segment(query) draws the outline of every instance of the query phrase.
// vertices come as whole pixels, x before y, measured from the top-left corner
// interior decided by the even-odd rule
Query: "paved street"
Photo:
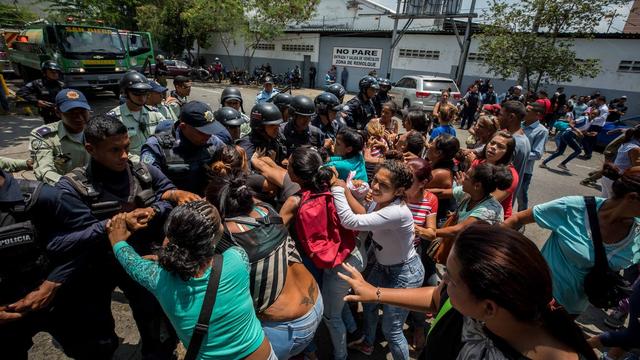
[[[572,173],[567,173],[560,170],[553,170],[560,159],[551,163],[551,170],[541,169],[536,166],[530,190],[530,203],[533,205],[567,195],[597,195],[599,191],[579,185],[581,179],[601,165],[603,155],[597,154],[592,160],[586,161],[577,159],[568,165]],[[26,158],[28,154],[28,133],[43,122],[36,116],[0,116],[0,155],[16,158]],[[117,352],[116,359],[139,359],[138,340],[137,332],[124,298],[120,293],[116,293],[112,304],[117,324],[117,331],[122,340],[122,344]],[[40,333],[35,340],[35,344],[30,354],[30,359],[65,359],[61,352],[54,347],[49,336]],[[214,110],[218,107],[222,86],[216,84],[194,85],[190,100],[200,100],[210,104]],[[95,113],[101,113],[117,105],[117,101],[111,93],[91,95],[89,99]],[[588,333],[598,332],[598,328],[605,329],[600,322],[602,311],[593,309],[578,320],[586,325]],[[526,234],[540,246],[545,242],[547,232],[534,225],[526,227]],[[255,95],[259,89],[246,87],[242,87],[245,112],[249,112],[254,103]],[[327,359],[330,345],[326,330],[320,332],[319,354],[321,359]],[[312,97],[320,92],[316,90],[302,89],[293,91],[293,95],[304,94]],[[383,359],[385,351],[375,351],[374,359]],[[468,132],[457,130],[463,144]],[[554,149],[555,146],[551,140],[548,145],[547,151]],[[367,358],[353,354],[352,359]],[[24,173],[20,176],[30,177],[30,173]]]

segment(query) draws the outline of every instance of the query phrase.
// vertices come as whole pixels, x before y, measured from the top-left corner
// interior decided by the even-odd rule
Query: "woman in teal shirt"
[[[329,162],[325,164],[328,167],[335,167],[338,174],[339,179],[346,180],[351,171],[356,171],[354,179],[368,182],[364,158],[362,151],[364,147],[364,139],[359,133],[352,129],[348,128],[343,128],[337,134],[333,152],[337,156],[331,156]]]
[[[551,230],[551,234],[541,251],[548,263],[552,273],[554,298],[571,314],[578,315],[585,311],[589,304],[584,289],[584,279],[594,265],[594,250],[585,202],[583,196],[568,196],[539,205],[516,214],[506,221],[504,225],[514,228],[533,222],[544,228]],[[618,271],[640,261],[640,170],[628,171],[622,176],[606,166],[605,170],[606,176],[618,178],[613,184],[613,199],[595,198],[599,223],[609,267],[614,271]]]
[[[167,220],[166,230],[167,236],[158,255],[158,262],[140,257],[126,241],[130,235],[124,214],[118,214],[107,223],[108,234],[116,257],[128,274],[156,297],[170,320],[183,344],[187,348],[203,304],[211,271],[215,246],[223,232],[220,215],[212,205],[205,201],[197,201],[184,204],[174,209]],[[233,359],[270,360],[276,358],[255,314],[249,288],[249,264],[246,252],[238,247],[232,247],[223,254],[223,263],[219,286],[207,334],[204,338],[200,350],[199,359]]]

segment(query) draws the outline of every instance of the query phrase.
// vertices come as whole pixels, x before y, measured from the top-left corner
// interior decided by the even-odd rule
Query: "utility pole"
[[[401,0],[397,0],[396,16],[394,20],[394,27],[392,32],[392,36],[390,44],[388,59],[388,65],[386,74],[386,78],[392,81],[392,76],[393,56],[396,43],[396,39],[398,27],[398,21],[399,21],[398,17],[400,14]]]
[[[472,0],[467,23],[465,34],[464,44],[461,53],[456,73],[456,83],[461,87],[464,74],[466,63],[471,42],[471,36],[472,16],[475,9],[476,0]],[[456,22],[452,20],[453,26],[457,27]]]

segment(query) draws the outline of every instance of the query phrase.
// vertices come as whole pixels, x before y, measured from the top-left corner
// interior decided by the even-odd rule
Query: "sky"
[[[630,0],[627,5],[622,6],[616,9],[616,13],[619,14],[613,21],[609,30],[609,32],[622,32],[626,19],[633,4],[633,0]],[[482,16],[482,11],[488,9],[491,2],[490,0],[476,0],[476,13]],[[397,0],[372,0],[395,10],[397,6]],[[603,20],[596,31],[599,32],[605,33],[609,27],[610,20]],[[471,0],[463,0],[461,12],[464,13],[470,10]],[[517,3],[519,0],[505,0],[510,3]]]

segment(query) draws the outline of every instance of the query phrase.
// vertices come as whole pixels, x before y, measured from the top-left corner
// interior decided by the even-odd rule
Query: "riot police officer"
[[[220,109],[216,110],[214,114],[215,120],[223,125],[229,132],[234,141],[238,140],[241,136],[241,125],[245,124],[245,121],[241,113],[230,107],[221,107]]]
[[[238,88],[234,87],[226,87],[221,94],[220,103],[221,107],[230,107],[234,109],[240,113],[242,118],[244,119],[244,123],[240,125],[240,137],[244,136],[250,133],[251,129],[249,117],[244,113],[243,100],[241,92]]]
[[[284,144],[284,139],[280,136],[279,128],[283,121],[281,113],[275,105],[271,103],[256,104],[252,109],[250,116],[250,123],[252,130],[250,134],[244,136],[237,141],[237,145],[241,146],[245,151],[247,155],[247,159],[251,159],[256,149],[263,149],[273,156],[274,160],[277,164],[281,164],[283,160],[285,160],[287,156],[286,146]]]
[[[373,99],[373,101],[377,115],[380,116],[381,114],[383,104],[391,100],[390,95],[389,97],[388,92],[392,87],[391,82],[385,78],[379,78],[378,80],[379,90]]]
[[[351,127],[357,130],[363,130],[371,118],[376,118],[377,114],[372,100],[373,100],[379,87],[376,78],[369,76],[364,76],[359,82],[359,89],[360,91],[357,96],[348,101],[346,105],[348,108],[345,119],[346,123]]]
[[[111,295],[116,285],[123,291],[128,300],[141,337],[142,359],[173,359],[177,340],[175,333],[154,296],[127,275],[110,251],[105,232],[106,221],[117,213],[128,212],[127,222],[131,229],[136,229],[135,234],[128,240],[139,255],[149,255],[164,239],[163,229],[164,221],[172,208],[172,204],[161,199],[167,194],[174,191],[175,187],[163,173],[153,166],[131,162],[128,157],[130,141],[127,127],[114,116],[106,114],[90,119],[85,130],[85,146],[91,157],[89,164],[76,169],[61,178],[56,186],[67,193],[79,203],[75,211],[89,217],[86,226],[97,224],[89,237],[99,236],[102,242],[92,245],[95,250],[86,273],[91,276],[95,288],[87,295],[85,300],[105,308],[109,316],[105,321],[113,329],[114,325],[110,310]],[[90,243],[88,239],[82,240]]]
[[[256,104],[260,104],[266,102],[274,96],[280,92],[276,89],[274,89],[274,84],[272,76],[265,76],[263,84],[263,90],[258,93],[256,97]]]
[[[340,103],[341,104],[342,104],[344,100],[344,96],[346,95],[346,91],[344,87],[340,84],[338,82],[327,87],[326,92],[328,92],[334,94],[338,99]]]
[[[320,129],[310,124],[312,116],[314,116],[316,108],[312,99],[302,95],[294,96],[289,106],[290,110],[290,121],[281,125],[280,130],[282,135],[285,140],[287,147],[287,152],[290,153],[297,147],[305,145],[311,145],[317,148],[324,146],[324,135]]]
[[[191,192],[196,194],[203,195],[208,181],[206,169],[211,164],[214,154],[225,145],[215,134],[223,131],[228,133],[221,123],[215,119],[210,107],[204,103],[197,101],[191,101],[184,105],[179,121],[168,130],[151,136],[143,147],[141,154],[142,162],[149,166],[155,167],[164,173],[173,183],[179,189]]]
[[[37,107],[40,115],[43,119],[45,124],[48,124],[60,120],[55,111],[55,98],[65,85],[60,79],[62,73],[62,69],[54,60],[47,60],[41,64],[42,78],[33,81],[28,83],[18,90],[17,96],[23,98],[32,105]]]
[[[33,344],[32,337],[40,331],[48,331],[62,347],[67,356],[78,359],[110,359],[118,345],[118,338],[107,320],[110,316],[110,308],[98,305],[89,298],[97,284],[85,271],[89,254],[93,247],[98,245],[98,238],[92,235],[96,233],[97,225],[88,214],[76,211],[84,205],[68,194],[41,182],[13,178],[10,174],[0,171],[0,243],[12,245],[0,247],[0,345],[4,359],[27,359],[27,353]]]
[[[84,128],[89,118],[91,109],[84,95],[80,91],[72,89],[62,89],[55,98],[56,110],[62,120],[41,126],[33,130],[30,135],[30,147],[31,157],[34,161],[34,173],[37,179],[53,186],[64,175],[77,167],[85,165],[89,161],[89,156],[84,147]]]
[[[293,97],[291,94],[285,93],[280,93],[278,94],[272,98],[273,100],[273,104],[277,106],[281,113],[284,121],[287,122],[289,119],[289,106]]]
[[[323,92],[317,96],[314,100],[316,111],[316,113],[312,120],[312,125],[320,129],[326,139],[330,139],[334,141],[340,128],[348,126],[341,118],[337,117],[337,114],[342,108],[338,98],[334,94],[327,92]]]
[[[135,155],[139,155],[142,147],[146,141],[147,138],[155,132],[155,128],[160,122],[165,120],[165,117],[160,113],[156,111],[150,111],[145,105],[148,98],[149,92],[152,88],[147,79],[141,74],[135,71],[129,71],[123,77],[120,82],[120,88],[122,93],[126,98],[126,102],[111,110],[108,114],[120,120],[126,126],[131,144],[130,152]]]

